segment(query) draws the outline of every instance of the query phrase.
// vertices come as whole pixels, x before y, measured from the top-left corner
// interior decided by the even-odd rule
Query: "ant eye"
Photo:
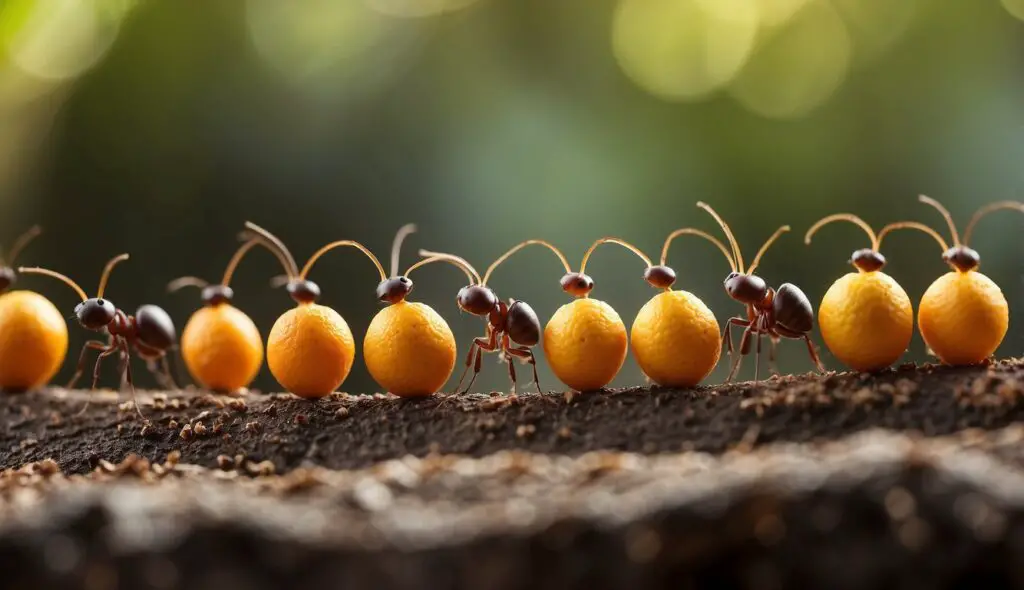
[[[104,306],[106,302],[102,299],[97,299],[96,302],[100,307]]]

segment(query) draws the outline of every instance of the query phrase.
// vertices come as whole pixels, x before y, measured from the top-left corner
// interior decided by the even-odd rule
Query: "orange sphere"
[[[263,344],[261,336],[253,321],[243,312],[228,303],[203,307],[194,313],[184,328],[181,339],[182,354],[187,367],[194,379],[207,389],[231,393],[249,385],[258,374],[263,360]]]
[[[402,397],[430,395],[442,388],[452,373],[456,359],[456,341],[446,321],[430,307],[422,303],[402,301],[385,307],[373,319],[364,338],[364,357],[368,370],[376,381],[389,392]]]
[[[722,347],[719,324],[710,309],[697,296],[685,291],[665,291],[655,296],[642,307],[635,320],[631,330],[632,348],[643,373],[660,386],[691,387],[699,383],[711,373],[717,364]]]
[[[61,313],[48,299],[34,292],[19,290],[0,295],[0,385],[3,389],[16,391],[33,389],[47,384],[61,367],[67,351],[68,343],[67,325]]]
[[[551,318],[544,330],[543,347],[550,366],[557,377],[572,389],[579,391],[587,391],[599,389],[605,386],[617,375],[627,355],[628,341],[625,327],[618,313],[607,303],[592,298],[580,298],[560,307]]]
[[[331,308],[313,303],[299,305],[281,315],[270,332],[267,345],[267,359],[270,370],[279,383],[291,393],[304,398],[320,398],[336,391],[348,375],[353,364],[355,349],[353,337],[345,320]]]
[[[926,291],[921,300],[918,319],[919,327],[926,344],[942,362],[951,365],[979,364],[993,355],[1001,343],[1008,329],[1009,315],[1008,305],[999,287],[988,277],[976,271],[962,272],[952,271],[938,278]]]

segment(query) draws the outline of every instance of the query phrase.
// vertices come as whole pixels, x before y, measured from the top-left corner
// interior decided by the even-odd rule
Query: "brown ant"
[[[745,271],[742,254],[737,241],[727,224],[711,207],[700,201],[697,206],[709,213],[722,228],[732,248],[732,256],[728,256],[723,246],[718,246],[727,256],[732,270],[723,283],[728,296],[747,307],[747,318],[733,317],[728,320],[723,335],[723,344],[732,358],[733,352],[731,326],[740,326],[745,328],[740,344],[739,355],[734,360],[726,382],[731,381],[738,371],[742,357],[750,353],[752,335],[756,337],[755,382],[758,379],[762,335],[770,338],[769,362],[771,370],[777,374],[775,363],[776,348],[780,338],[801,339],[805,341],[811,358],[820,372],[825,371],[809,335],[813,327],[813,309],[810,302],[801,289],[790,283],[784,283],[777,290],[770,288],[764,280],[753,273],[765,252],[782,234],[790,230],[790,226],[782,226],[767,240],[757,253],[751,265]]]
[[[517,247],[501,257],[490,267],[482,280],[478,272],[463,258],[449,254],[420,250],[419,255],[425,257],[416,266],[436,261],[445,261],[460,267],[470,280],[470,284],[460,289],[456,298],[457,305],[462,310],[487,320],[485,336],[474,338],[467,355],[464,369],[455,391],[458,395],[471,365],[473,369],[472,378],[463,393],[467,393],[472,387],[481,369],[483,352],[498,352],[508,365],[511,387],[510,399],[516,399],[516,374],[513,357],[532,366],[533,382],[538,392],[542,392],[539,383],[536,360],[531,348],[540,342],[541,326],[537,315],[527,303],[513,299],[504,302],[485,284],[493,268],[515,251]]]
[[[41,227],[37,225],[32,227],[16,239],[12,245],[7,257],[5,258],[0,257],[0,293],[6,292],[17,280],[17,274],[13,266],[20,252],[35,238],[42,233]]]
[[[134,315],[128,315],[103,296],[110,273],[117,264],[128,259],[129,254],[121,254],[108,261],[101,276],[96,297],[89,298],[81,287],[67,276],[48,269],[36,267],[19,267],[17,272],[44,275],[60,280],[75,290],[82,300],[74,309],[77,321],[85,329],[97,332],[106,332],[109,341],[89,340],[83,345],[76,371],[66,388],[72,388],[84,372],[86,357],[90,349],[100,351],[94,367],[92,389],[97,388],[102,360],[116,353],[120,357],[123,382],[129,385],[136,411],[142,417],[136,398],[130,360],[132,350],[145,360],[148,367],[162,384],[168,384],[175,388],[167,360],[167,351],[175,346],[176,331],[170,316],[159,306],[148,304],[140,306]],[[163,375],[156,369],[159,360]]]

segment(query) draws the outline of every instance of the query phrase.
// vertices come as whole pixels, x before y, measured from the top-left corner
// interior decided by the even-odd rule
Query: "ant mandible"
[[[67,276],[48,269],[37,267],[19,267],[17,272],[44,275],[60,280],[75,290],[82,300],[74,309],[77,321],[85,329],[97,332],[106,331],[109,337],[107,342],[89,339],[83,346],[76,371],[67,387],[71,389],[83,373],[87,354],[90,349],[100,351],[94,367],[92,389],[97,388],[102,360],[116,353],[120,355],[121,365],[120,372],[131,390],[132,398],[137,413],[144,418],[137,403],[130,361],[132,349],[147,362],[147,366],[161,382],[175,386],[167,361],[167,351],[173,348],[176,340],[176,331],[170,316],[159,306],[148,304],[140,306],[134,315],[128,315],[103,296],[111,272],[117,264],[128,259],[129,254],[121,254],[108,261],[103,271],[95,297],[89,298],[81,287]],[[159,359],[163,375],[158,372],[156,364]]]
[[[731,381],[738,371],[743,356],[750,354],[751,336],[756,337],[755,382],[758,379],[762,335],[770,338],[769,364],[773,372],[777,372],[774,365],[777,344],[780,338],[801,339],[805,341],[811,358],[820,372],[825,371],[808,333],[813,329],[813,309],[807,296],[796,286],[790,283],[783,283],[777,290],[770,288],[764,280],[753,273],[768,248],[784,233],[790,230],[789,226],[781,226],[761,247],[750,266],[745,269],[742,254],[737,241],[728,225],[710,206],[698,201],[697,206],[710,214],[723,230],[731,246],[732,256],[728,257],[731,271],[724,281],[725,290],[731,298],[747,307],[747,318],[733,317],[727,321],[723,336],[723,344],[732,358],[733,352],[731,326],[740,326],[745,328],[740,344],[739,354],[734,360],[726,382]]]

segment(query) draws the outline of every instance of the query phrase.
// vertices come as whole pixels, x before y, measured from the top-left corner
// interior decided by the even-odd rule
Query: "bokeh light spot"
[[[832,0],[843,19],[852,38],[855,60],[859,62],[869,62],[883,55],[910,27],[918,10],[918,0],[902,0],[895,2],[888,0]]]
[[[759,26],[757,6],[754,0],[722,0],[718,8],[705,0],[621,0],[613,19],[613,49],[621,68],[636,84],[655,95],[670,100],[698,99],[708,95],[728,83],[742,68],[753,48]]]
[[[838,89],[848,72],[851,58],[851,41],[842,19],[829,2],[816,0],[806,6],[783,25],[768,32],[741,73],[730,86],[730,92],[736,100],[751,111],[770,118],[795,118],[806,114],[822,104]]]
[[[1004,7],[1011,15],[1020,20],[1024,21],[1024,0],[1001,0],[1001,2]]]
[[[406,18],[413,18],[433,16],[464,9],[478,0],[363,0],[369,7],[385,15]]]

